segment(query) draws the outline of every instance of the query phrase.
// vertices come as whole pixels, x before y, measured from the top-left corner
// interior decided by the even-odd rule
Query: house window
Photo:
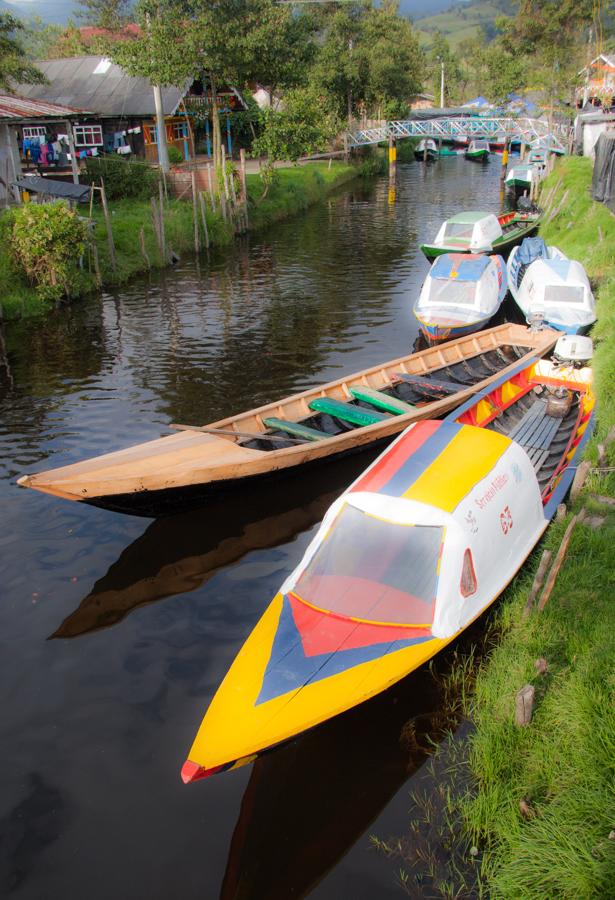
[[[144,126],[144,140],[146,144],[152,144],[156,145],[158,143],[157,134],[157,130],[156,126]]]
[[[102,125],[74,125],[74,138],[76,147],[101,146],[103,145]]]
[[[182,140],[188,137],[187,123],[183,122],[174,122],[173,125],[173,130],[172,132],[174,141],[178,140]]]
[[[23,128],[23,140],[30,140],[38,137],[43,139],[46,135],[47,129],[42,126],[29,126]]]

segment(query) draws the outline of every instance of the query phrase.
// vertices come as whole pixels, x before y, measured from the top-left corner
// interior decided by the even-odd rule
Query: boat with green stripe
[[[429,261],[445,253],[497,253],[504,256],[511,248],[536,231],[542,219],[542,210],[508,212],[499,215],[485,211],[466,211],[453,216],[442,224],[433,242],[419,245],[422,251]]]
[[[59,497],[129,513],[152,516],[200,503],[211,497],[246,488],[262,480],[277,478],[390,440],[414,421],[442,416],[524,359],[543,356],[554,344],[558,334],[549,330],[533,331],[517,324],[506,324],[378,365],[258,408],[206,425],[174,425],[177,433],[60,468],[22,477],[18,483]]]

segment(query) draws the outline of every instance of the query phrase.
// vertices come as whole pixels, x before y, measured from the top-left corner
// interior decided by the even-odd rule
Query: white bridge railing
[[[545,120],[526,118],[486,118],[475,116],[453,118],[416,119],[404,121],[391,121],[379,126],[346,133],[348,147],[356,147],[384,142],[390,138],[399,139],[410,137],[450,138],[461,137],[494,139],[504,137],[509,140],[515,139],[531,147],[539,147],[561,153],[567,151],[561,138],[565,139],[565,135],[560,128],[549,129],[549,125]]]

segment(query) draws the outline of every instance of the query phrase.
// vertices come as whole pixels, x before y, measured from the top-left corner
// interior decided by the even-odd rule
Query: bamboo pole
[[[166,264],[167,259],[166,238],[164,216],[164,210],[163,187],[161,180],[159,183],[159,224],[161,251],[163,260]]]
[[[191,172],[192,203],[193,207],[193,219],[194,239],[195,253],[199,253],[201,249],[199,232],[198,211],[197,189],[196,184],[196,175],[194,169]]]
[[[210,243],[209,238],[207,222],[206,217],[206,203],[204,193],[200,191],[199,196],[200,206],[206,249],[209,250]]]
[[[211,203],[212,207],[212,212],[215,213],[216,209],[215,197],[214,180],[215,172],[211,164],[207,164],[208,181],[208,185],[210,196]]]
[[[117,274],[117,265],[115,247],[112,229],[111,219],[108,207],[104,182],[104,178],[101,176],[101,184],[99,190],[100,190],[104,216],[106,225],[109,250],[110,257],[113,274]]]

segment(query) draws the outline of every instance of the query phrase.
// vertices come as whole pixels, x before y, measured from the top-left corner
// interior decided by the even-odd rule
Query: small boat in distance
[[[580,262],[568,259],[557,247],[547,246],[541,238],[525,239],[522,244],[511,252],[507,266],[510,291],[515,301],[528,321],[542,321],[550,327],[569,334],[581,334],[587,331],[596,320],[596,305],[585,269]]]
[[[498,255],[452,254],[443,254],[436,259],[424,283],[413,310],[422,331],[428,341],[435,342],[445,340],[480,330],[485,327],[501,306],[507,291],[507,280],[504,260]]]
[[[435,141],[432,139],[422,139],[414,150],[415,159],[418,161],[433,161],[439,156],[438,148]]]
[[[541,210],[530,210],[505,213],[498,215],[484,211],[468,211],[460,213],[445,221],[440,228],[433,242],[420,245],[422,252],[430,260],[445,253],[489,253],[496,252],[504,255],[511,247],[520,242],[538,228],[543,214]]]
[[[530,194],[533,188],[541,179],[542,175],[538,168],[532,165],[519,164],[511,168],[507,173],[505,180],[506,188],[517,193],[525,191]]]
[[[583,447],[592,430],[594,401],[589,367],[577,368],[565,361],[534,360],[520,365],[442,421],[425,420],[410,427],[333,503],[297,568],[288,576],[241,649],[209,706],[180,775],[187,783],[249,763],[261,753],[381,693],[437,654],[490,606],[516,574],[540,538],[571,483]]]
[[[466,159],[477,161],[485,161],[489,159],[490,151],[489,142],[484,139],[474,139],[469,143],[465,152]]]
[[[179,433],[54,469],[21,477],[17,483],[58,497],[136,515],[155,516],[202,503],[211,497],[295,472],[297,468],[311,466],[389,440],[415,420],[445,414],[522,359],[546,353],[554,344],[557,334],[508,324],[375,366],[255,409],[203,426],[178,426]]]

